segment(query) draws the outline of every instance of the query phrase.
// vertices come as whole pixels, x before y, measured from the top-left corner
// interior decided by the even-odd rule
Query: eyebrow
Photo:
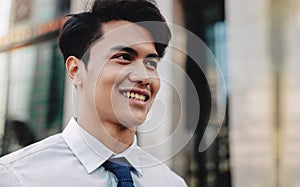
[[[124,51],[131,54],[135,56],[138,56],[138,52],[134,49],[130,47],[119,45],[117,46],[115,46],[111,48],[111,51]],[[148,54],[145,58],[158,58],[158,59],[160,58],[158,54],[154,53],[152,53]]]

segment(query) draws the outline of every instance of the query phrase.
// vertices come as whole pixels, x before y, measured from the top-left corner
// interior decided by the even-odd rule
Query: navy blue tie
[[[134,187],[133,182],[130,171],[130,167],[131,168],[125,160],[125,158],[121,159],[112,159],[108,160],[103,163],[103,167],[107,170],[113,173],[117,178],[118,179],[118,183],[117,187]]]

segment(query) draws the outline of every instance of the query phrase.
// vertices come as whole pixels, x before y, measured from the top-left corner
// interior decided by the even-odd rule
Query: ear
[[[80,85],[81,85],[82,82],[80,72],[80,63],[83,63],[77,57],[73,56],[69,56],[67,60],[66,61],[66,67],[67,73],[70,79],[74,85],[76,87]]]

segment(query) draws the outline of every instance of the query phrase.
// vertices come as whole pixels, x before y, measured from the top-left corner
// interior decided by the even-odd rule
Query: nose
[[[134,61],[136,62],[132,63],[132,69],[129,75],[129,80],[135,83],[137,83],[141,85],[149,85],[151,84],[151,80],[149,76],[146,68],[142,60],[138,61]]]

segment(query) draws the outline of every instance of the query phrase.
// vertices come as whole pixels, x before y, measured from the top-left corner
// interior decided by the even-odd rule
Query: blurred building
[[[138,133],[140,145],[166,163],[184,178],[191,187],[286,187],[300,187],[300,180],[297,175],[300,167],[300,150],[297,145],[300,140],[299,131],[300,114],[297,106],[300,102],[300,79],[298,72],[300,65],[298,61],[300,44],[300,3],[296,0],[257,0],[253,1],[225,0],[157,0],[160,8],[169,22],[186,28],[202,40],[215,57],[227,88],[225,117],[222,124],[215,124],[217,119],[211,119],[213,108],[218,108],[218,103],[211,102],[218,99],[220,84],[216,79],[217,75],[215,67],[211,66],[206,49],[194,48],[192,37],[182,30],[173,30],[173,45],[187,52],[185,53],[171,47],[165,58],[187,73],[188,77],[178,73],[174,66],[167,63],[161,63],[159,73],[163,78],[162,87],[150,116],[161,116],[150,118],[148,123],[160,121],[159,126],[149,130],[141,128]],[[12,0],[10,17],[7,34],[0,38],[0,154],[3,155],[62,130],[72,115],[71,90],[70,82],[66,79],[63,60],[57,48],[57,34],[63,22],[65,14],[79,12],[85,9],[89,1],[79,0]],[[199,151],[199,145],[203,138],[213,137],[209,132],[218,125],[222,125],[209,147],[203,151]],[[188,54],[195,51],[200,55],[202,69]],[[199,101],[196,100],[187,83],[190,78],[196,89]],[[191,107],[197,101],[201,107],[200,116],[195,116],[195,108]],[[181,134],[171,141],[166,141],[177,131]],[[195,117],[197,118],[197,129],[192,128]],[[184,138],[192,131],[194,135],[189,139]]]
[[[291,186],[296,187],[300,186],[300,179],[296,176],[299,171],[299,150],[298,146],[299,140],[299,112],[298,108],[300,95],[298,70],[300,65],[299,60],[299,33],[299,22],[300,2],[295,0],[263,0],[251,1],[225,0],[228,40],[228,60],[230,100],[230,142],[231,150],[232,178],[234,186],[265,187],[278,187]]]
[[[1,84],[0,103],[0,119],[1,155],[8,153],[55,133],[60,132],[62,128],[65,74],[64,64],[61,56],[57,48],[57,35],[61,25],[64,20],[63,15],[69,12],[70,1],[66,0],[12,0],[9,7],[5,7],[11,10],[7,35],[0,38],[0,47],[1,71],[0,80]]]

